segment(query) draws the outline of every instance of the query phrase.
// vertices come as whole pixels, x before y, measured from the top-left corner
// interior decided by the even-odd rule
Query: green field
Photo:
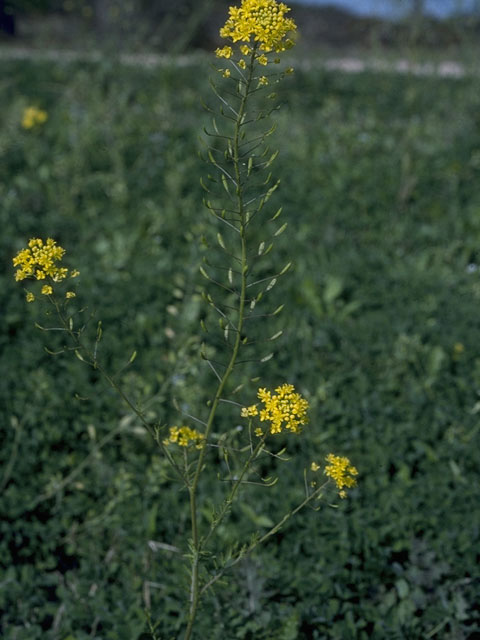
[[[269,388],[290,380],[311,402],[310,424],[301,437],[284,437],[290,461],[282,466],[278,484],[270,490],[251,486],[219,535],[225,545],[271,523],[303,498],[303,469],[330,451],[348,456],[359,469],[358,486],[346,500],[304,512],[243,563],[204,601],[196,637],[223,640],[417,639],[472,640],[480,637],[479,504],[480,376],[480,80],[365,73],[354,75],[300,70],[282,84],[272,147],[281,150],[272,170],[282,181],[270,204],[272,212],[282,204],[289,229],[277,238],[271,256],[271,272],[293,259],[294,269],[271,290],[271,306],[287,305],[270,332],[285,328],[273,358],[261,365],[250,363],[238,374],[241,381],[257,374]],[[52,357],[44,350],[62,348],[61,336],[35,328],[49,323],[38,304],[26,304],[21,284],[14,281],[11,259],[31,237],[54,237],[67,251],[66,262],[81,271],[75,304],[87,307],[93,337],[99,318],[103,322],[102,361],[114,372],[137,350],[137,357],[118,379],[151,419],[166,425],[180,421],[176,405],[201,415],[211,374],[199,355],[202,337],[199,323],[206,313],[199,267],[218,231],[202,204],[201,178],[211,170],[198,155],[203,127],[210,121],[200,102],[211,102],[208,59],[200,58],[196,64],[145,69],[103,63],[1,62],[0,67],[0,325],[0,488],[0,635],[7,640],[137,640],[146,630],[144,609],[149,608],[163,640],[175,639],[188,586],[183,557],[189,524],[188,501],[146,432],[97,374],[68,353]],[[30,104],[48,111],[48,122],[29,131],[21,128],[22,111]],[[201,490],[212,498],[220,491],[214,462]],[[247,403],[256,391],[254,384],[240,401]]]

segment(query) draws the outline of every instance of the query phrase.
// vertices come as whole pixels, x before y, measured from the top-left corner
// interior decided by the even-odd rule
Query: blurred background
[[[96,46],[112,46],[123,51],[140,51],[182,52],[194,49],[210,49],[218,42],[218,26],[228,4],[227,0],[158,0],[151,2],[143,0],[9,0],[0,0],[0,31],[2,43],[39,47],[43,46],[80,49]],[[474,43],[480,35],[480,0],[307,0],[295,3],[295,13],[303,46],[314,52],[369,50],[381,48],[388,50],[416,46],[445,51]]]

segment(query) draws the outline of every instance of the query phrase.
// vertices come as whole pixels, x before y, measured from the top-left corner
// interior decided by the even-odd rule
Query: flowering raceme
[[[242,417],[250,417],[259,416],[260,420],[270,422],[269,430],[271,434],[280,433],[285,429],[298,434],[301,430],[301,426],[308,423],[307,411],[308,407],[308,401],[295,391],[294,385],[288,384],[283,384],[275,389],[275,394],[262,388],[258,390],[258,397],[264,405],[263,409],[258,410],[257,405],[252,405],[248,407],[244,407],[241,412]],[[257,436],[264,435],[262,429],[258,428],[255,432]]]
[[[194,444],[197,449],[203,448],[204,444],[204,435],[194,429],[187,426],[178,427],[174,426],[169,428],[169,436],[162,442],[166,446],[173,444],[177,444],[183,447],[187,447],[191,444]]]
[[[73,278],[79,275],[79,271],[73,270],[69,273],[68,268],[57,266],[62,259],[65,251],[62,247],[57,245],[55,240],[48,238],[45,243],[41,238],[34,238],[29,241],[28,248],[22,249],[13,259],[13,266],[18,268],[15,274],[15,280],[20,281],[30,278],[36,280],[43,280],[47,279],[54,283],[58,283],[69,276]],[[45,284],[40,291],[44,295],[50,295],[54,292],[51,284]],[[34,301],[35,297],[33,293],[28,292],[26,298],[28,302]],[[74,297],[74,292],[68,292],[66,296],[68,298]]]
[[[292,46],[293,42],[286,38],[287,34],[296,30],[296,23],[285,15],[291,10],[285,4],[271,0],[243,0],[240,7],[230,7],[227,21],[220,31],[221,38],[230,38],[234,43],[239,41],[249,44],[253,41],[258,43],[260,50],[267,52],[274,51],[279,52],[284,51]]]
[[[339,491],[339,496],[344,499],[347,496],[345,488],[351,488],[357,485],[355,477],[358,473],[357,469],[352,465],[347,457],[336,456],[330,452],[326,458],[328,465],[325,467],[324,474],[333,479]]]

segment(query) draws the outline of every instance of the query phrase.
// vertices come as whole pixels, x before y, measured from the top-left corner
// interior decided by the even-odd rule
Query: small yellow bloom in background
[[[308,408],[308,401],[295,391],[294,386],[290,384],[283,384],[275,389],[275,394],[263,388],[259,389],[257,395],[265,407],[258,412],[257,405],[253,405],[249,407],[244,407],[241,411],[241,417],[257,416],[259,412],[260,421],[265,421],[270,422],[269,430],[271,434],[280,433],[284,430],[288,430],[294,433],[300,433],[302,425],[308,424],[307,410]],[[254,432],[258,435],[257,430],[263,435],[262,429],[258,429]]]
[[[286,75],[287,74],[291,74],[294,73],[294,68],[292,67],[290,67],[285,70]]]
[[[249,55],[252,51],[252,49],[247,45],[241,45],[240,48],[241,53],[244,55]]]
[[[233,51],[231,47],[229,46],[225,46],[222,48],[217,48],[215,52],[215,55],[220,58],[224,58],[229,59],[232,55]]]
[[[42,110],[35,107],[27,107],[23,113],[21,124],[24,129],[31,129],[38,125],[44,124],[48,118],[47,112]]]
[[[247,68],[246,67],[246,63],[244,59],[240,59],[238,63],[238,66],[243,69]]]
[[[464,347],[463,343],[458,342],[454,344],[453,348],[453,352],[452,356],[454,360],[456,360],[460,359],[465,350],[465,345]]]
[[[199,432],[187,426],[178,427],[174,426],[169,428],[169,436],[162,442],[166,446],[173,444],[177,444],[183,447],[187,447],[193,443],[197,449],[201,449],[204,445],[205,436]]]
[[[33,293],[29,292],[27,292],[26,297],[26,301],[29,302],[33,302],[35,299],[35,297]]]
[[[313,462],[311,464],[311,471],[315,472],[319,470],[320,468],[320,467],[317,463]]]
[[[222,74],[224,78],[229,78],[231,75],[231,73],[230,69],[224,69]]]
[[[268,59],[266,55],[262,54],[257,59],[260,64],[264,66],[266,66],[268,63]]]
[[[258,43],[259,49],[267,53],[273,50],[277,52],[284,51],[291,46],[292,41],[286,38],[287,34],[296,30],[296,23],[285,15],[291,10],[284,4],[275,0],[242,0],[240,7],[229,7],[229,17],[220,31],[221,38],[228,38],[235,42],[241,41],[246,46],[250,45],[251,41]]]
[[[269,84],[269,81],[267,77],[266,76],[262,76],[259,78],[258,85],[261,86],[265,86]]]
[[[49,285],[44,285],[41,290],[41,293],[44,295],[51,295],[53,292],[53,288]]]
[[[77,270],[73,270],[70,272],[70,276],[71,278],[75,278],[81,273]]]
[[[254,432],[257,437],[261,437],[263,436],[263,432],[261,428],[256,428]]]
[[[327,465],[324,471],[325,475],[333,479],[339,491],[340,498],[346,498],[347,494],[345,488],[351,488],[357,485],[355,477],[358,473],[357,469],[352,465],[347,457],[336,456],[331,453],[326,456]]]
[[[75,293],[71,291],[67,291],[65,295],[66,299],[70,299],[76,297],[76,295]]]

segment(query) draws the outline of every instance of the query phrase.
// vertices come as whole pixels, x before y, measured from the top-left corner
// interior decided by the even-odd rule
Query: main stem
[[[206,426],[205,435],[205,440],[207,443],[213,426],[216,412],[226,384],[232,372],[236,362],[241,342],[241,336],[243,327],[247,282],[247,252],[245,232],[245,213],[241,180],[239,145],[240,137],[240,129],[245,115],[247,98],[252,80],[256,52],[254,50],[251,55],[244,91],[236,118],[233,139],[233,161],[236,186],[237,207],[240,218],[241,258],[241,284],[238,311],[238,317],[235,340],[230,360],[218,385],[212,404]],[[200,599],[199,584],[199,566],[201,546],[198,530],[197,505],[196,501],[199,478],[203,467],[206,450],[204,446],[200,452],[194,477],[189,488],[191,525],[192,531],[192,565],[191,572],[190,605],[187,629],[183,640],[188,640],[192,637],[193,627]]]

